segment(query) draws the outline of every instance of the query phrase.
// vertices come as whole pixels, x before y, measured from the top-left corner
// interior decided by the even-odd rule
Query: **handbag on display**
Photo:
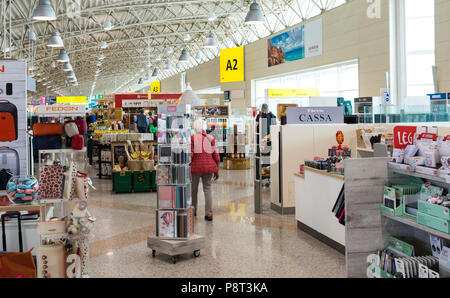
[[[79,134],[83,134],[83,133],[87,132],[88,129],[87,122],[85,119],[81,119],[77,120],[74,120],[74,122],[77,126],[78,128]]]
[[[65,271],[66,266],[65,259],[65,249],[63,243],[56,243],[58,244],[44,245],[39,245],[36,251],[37,269],[37,274],[38,278],[65,278]]]
[[[51,235],[64,234],[66,231],[66,222],[63,220],[49,220],[51,221],[39,222],[38,222],[37,226],[38,234],[41,235]]]
[[[75,190],[76,179],[77,171],[77,164],[74,162],[66,161],[66,164],[69,164],[69,167],[66,167],[65,177],[63,198],[66,199],[74,199],[76,195]]]
[[[56,162],[52,165],[45,165],[41,167],[40,176],[40,191],[39,189],[41,199],[60,199],[63,197],[63,193],[65,181],[65,170],[63,166]]]
[[[65,122],[64,128],[66,135],[71,138],[71,137],[75,136],[79,134],[79,130],[77,125],[73,122],[67,122],[66,124]]]
[[[75,187],[77,198],[81,200],[87,200],[88,198],[89,183],[89,179],[87,174],[81,172],[77,172],[75,181],[76,179]]]
[[[36,278],[36,267],[31,250],[27,252],[16,252],[10,253],[0,254],[0,278]]]
[[[84,137],[81,135],[77,135],[73,137],[72,138],[72,144],[71,146],[73,150],[82,150],[84,147]]]
[[[33,132],[34,136],[62,136],[63,134],[63,125],[60,123],[35,123],[33,126]]]

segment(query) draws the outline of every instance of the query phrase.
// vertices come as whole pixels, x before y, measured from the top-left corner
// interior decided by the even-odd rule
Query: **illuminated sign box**
[[[286,98],[305,97],[315,97],[319,96],[319,90],[314,88],[308,88],[304,89],[268,89],[268,97],[271,98]]]

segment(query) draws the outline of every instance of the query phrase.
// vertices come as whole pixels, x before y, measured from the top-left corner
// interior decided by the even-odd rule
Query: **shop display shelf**
[[[443,183],[450,184],[450,174],[448,178],[445,178],[438,176],[424,174],[411,171],[407,171],[393,168],[391,166],[387,166],[395,173],[410,176],[421,178],[423,179],[435,181]]]
[[[420,224],[413,220],[408,218],[399,216],[395,216],[383,213],[382,216],[383,216],[390,219],[391,220],[401,223],[426,232],[439,237],[443,239],[450,240],[450,234],[448,234]]]
[[[40,199],[37,201],[41,204],[48,204],[61,203],[70,202],[74,202],[87,201],[83,199],[64,199],[60,198],[62,199]]]

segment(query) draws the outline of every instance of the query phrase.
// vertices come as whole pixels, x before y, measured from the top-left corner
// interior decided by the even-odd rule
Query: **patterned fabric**
[[[191,173],[199,175],[205,174],[218,173],[218,166],[220,163],[220,158],[214,137],[203,132],[202,134],[196,134],[191,136]]]
[[[53,165],[46,165],[41,168],[40,175],[40,191],[39,189],[41,199],[61,199],[63,195],[65,177],[64,173],[65,171],[63,166],[55,164]]]
[[[157,180],[157,184],[168,184],[169,180],[169,166],[158,165]]]

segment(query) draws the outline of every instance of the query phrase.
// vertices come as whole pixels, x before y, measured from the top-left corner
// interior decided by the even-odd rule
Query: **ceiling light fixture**
[[[103,24],[103,29],[106,31],[112,30],[114,26],[111,22],[107,21]]]
[[[155,68],[152,74],[153,79],[154,78],[157,78],[160,74],[160,72],[158,68]]]
[[[215,21],[217,18],[216,14],[214,12],[210,12],[212,13],[209,13],[207,18],[209,22],[210,21]]]
[[[43,21],[52,21],[57,19],[56,14],[54,10],[50,4],[50,0],[39,0],[39,4],[38,5],[35,9],[33,13],[32,19],[34,20]]]
[[[179,61],[180,62],[189,62],[190,58],[190,56],[189,52],[185,49],[183,49],[180,56]]]
[[[50,65],[52,69],[55,69],[56,68],[56,64],[55,61],[52,61]]]
[[[190,41],[191,39],[191,35],[189,34],[184,34],[183,36],[183,40],[186,41]]]
[[[100,42],[99,44],[100,48],[104,49],[108,47],[108,43],[103,41],[104,42]]]
[[[167,59],[164,66],[164,70],[170,70],[171,69],[171,65],[169,60]]]
[[[48,41],[47,46],[47,47],[56,48],[63,48],[64,46],[64,44],[59,32],[55,29],[51,34],[51,36]]]
[[[69,62],[70,59],[69,58],[65,49],[61,49],[59,54],[56,60],[57,62],[62,63]]]
[[[248,25],[256,25],[261,24],[265,22],[265,18],[263,12],[262,12],[259,4],[254,0],[254,1],[250,6],[249,12],[248,12],[244,23]]]
[[[37,36],[35,32],[33,27],[31,27],[29,31],[29,40],[32,41],[37,41]]]
[[[62,69],[64,72],[73,71],[72,64],[71,66],[70,62],[65,62],[62,68]]]
[[[212,32],[210,32],[205,39],[203,44],[204,48],[214,48],[218,47],[218,43],[215,36]]]
[[[68,71],[67,73],[66,71],[66,76],[69,78],[74,78],[75,77],[75,73],[72,71]]]

